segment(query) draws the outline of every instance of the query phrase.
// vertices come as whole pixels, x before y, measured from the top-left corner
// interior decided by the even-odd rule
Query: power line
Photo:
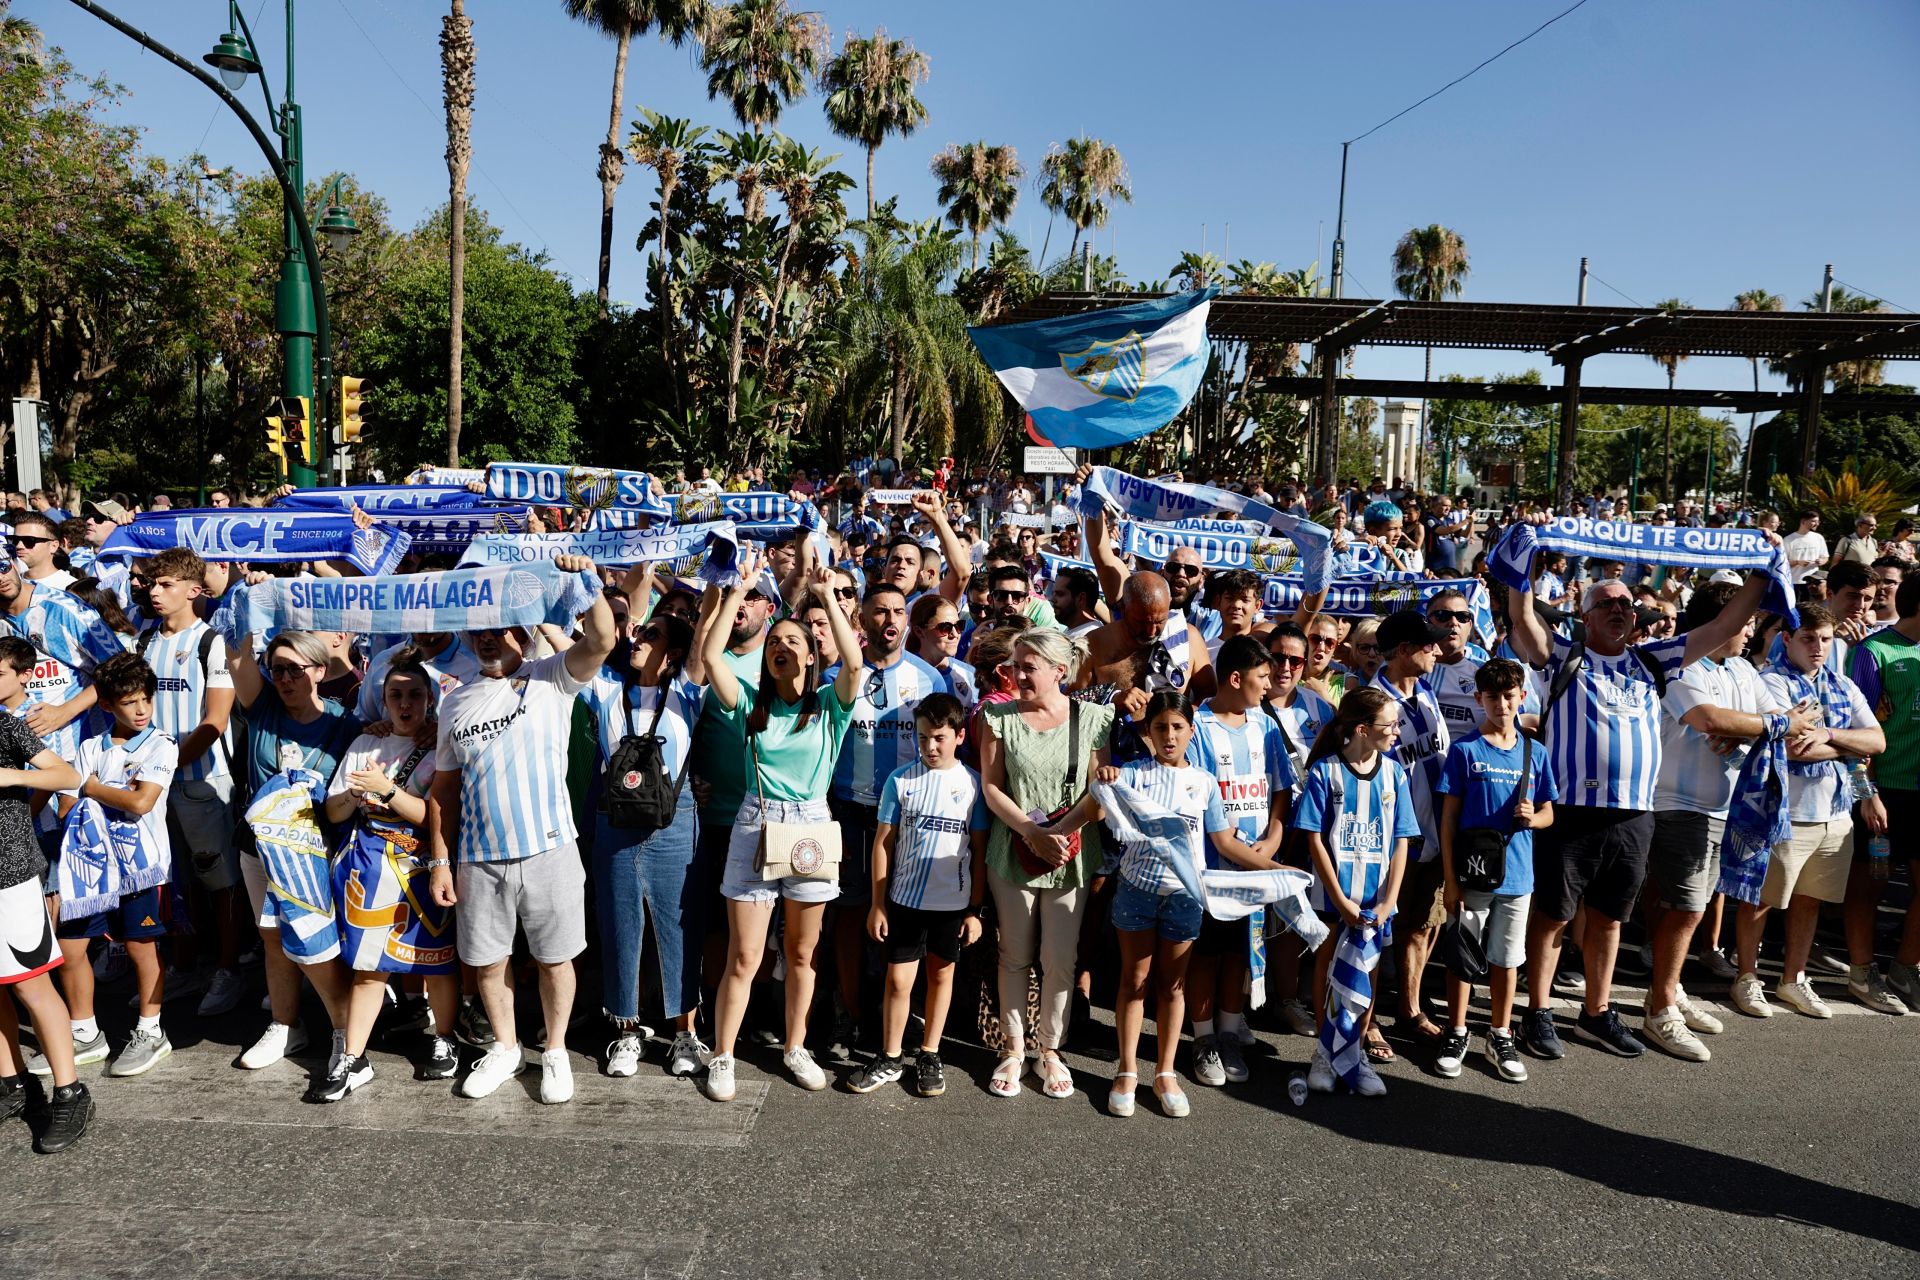
[[[1897,311],[1912,313],[1913,310],[1889,299],[1841,280],[1836,276],[1834,282],[1860,295],[1892,307]]]
[[[1588,278],[1608,289],[1637,307],[1645,307],[1646,305],[1593,273],[1589,269]]]
[[[1463,74],[1349,141],[1349,144],[1360,141],[1442,94],[1462,82],[1515,48],[1525,43],[1584,5],[1588,0],[1577,0],[1574,4],[1541,24],[1526,35],[1514,41]]]

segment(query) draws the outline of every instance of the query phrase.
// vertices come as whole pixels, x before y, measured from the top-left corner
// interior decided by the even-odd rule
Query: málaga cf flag
[[[968,330],[980,353],[1029,415],[1038,431],[1058,446],[1100,448],[1138,439],[1168,424],[1189,402],[1201,382],[1209,357],[1206,327],[1210,301],[1218,292],[1217,286],[1180,295],[1063,318]]]

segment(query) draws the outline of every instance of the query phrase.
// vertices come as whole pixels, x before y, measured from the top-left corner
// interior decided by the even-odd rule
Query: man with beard
[[[875,582],[892,586],[909,600],[918,593],[922,559],[920,546],[910,535],[900,534],[889,539]]]
[[[1217,686],[1205,643],[1197,627],[1172,609],[1168,581],[1158,572],[1143,570],[1130,575],[1121,589],[1119,616],[1088,634],[1089,658],[1082,666],[1075,685],[1091,700],[1112,705],[1123,722],[1136,721],[1153,693],[1165,689],[1183,690],[1196,702],[1211,697]],[[1141,750],[1137,730],[1121,734],[1122,725],[1115,724],[1114,759],[1118,762]]]
[[[853,1049],[862,1006],[860,984],[867,912],[871,890],[871,854],[881,789],[892,772],[918,758],[913,711],[923,697],[946,689],[946,679],[927,662],[906,650],[908,611],[904,591],[891,583],[877,583],[866,591],[859,616],[866,668],[834,769],[829,807],[842,829],[843,860],[834,929],[841,1007],[837,1012],[834,1041],[847,1053]],[[824,681],[838,677],[838,664],[823,674]]]
[[[1051,598],[1056,619],[1071,638],[1085,636],[1103,624],[1099,615],[1100,585],[1092,570],[1075,566],[1063,569],[1055,578],[1052,585]]]

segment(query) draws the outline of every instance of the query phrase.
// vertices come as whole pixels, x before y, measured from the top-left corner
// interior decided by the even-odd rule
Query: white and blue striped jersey
[[[979,702],[980,692],[978,677],[973,667],[957,658],[950,658],[935,670],[945,677],[946,691],[960,700],[964,708],[970,711]]]
[[[456,687],[479,678],[479,662],[462,639],[456,638],[453,644],[436,656],[422,658],[422,665],[434,679],[436,686],[432,695],[437,707]],[[357,693],[356,712],[364,723],[373,724],[388,718],[384,703],[384,679],[398,655],[410,646],[397,644],[381,650],[372,657]]]
[[[1390,757],[1406,771],[1419,833],[1432,833],[1435,838],[1420,845],[1420,862],[1430,861],[1439,856],[1437,833],[1440,807],[1435,793],[1452,738],[1445,719],[1431,688],[1419,681],[1412,696],[1405,697],[1388,681],[1384,664],[1372,682],[1390,696],[1400,713],[1400,732]]]
[[[918,758],[913,710],[924,696],[946,690],[946,679],[927,662],[905,650],[892,665],[883,668],[870,663],[860,678],[849,725],[835,764],[831,790],[834,797],[869,806],[877,806],[883,783],[894,771]],[[841,668],[837,664],[825,673],[822,680],[829,683],[836,679]]]
[[[900,906],[927,911],[948,911],[966,909],[972,902],[972,832],[985,832],[991,823],[977,775],[961,764],[935,771],[918,760],[892,773],[883,785],[876,819],[895,828],[895,839],[889,871],[889,899]]]
[[[1422,682],[1432,693],[1446,722],[1451,740],[1457,741],[1477,732],[1482,715],[1477,699],[1476,679],[1479,669],[1490,659],[1484,651],[1470,645],[1462,657],[1450,664],[1440,660]],[[1519,714],[1538,715],[1543,707],[1534,679],[1528,678]]]
[[[1222,807],[1219,789],[1212,774],[1190,765],[1167,766],[1151,759],[1122,765],[1116,785],[1140,793],[1162,807],[1177,814],[1186,822],[1190,835],[1191,853],[1144,841],[1122,845],[1119,870],[1122,877],[1142,891],[1164,895],[1184,891],[1181,882],[1167,859],[1178,856],[1194,857],[1196,876],[1206,862],[1207,834],[1233,828]]]
[[[1277,720],[1258,705],[1248,710],[1240,726],[1231,726],[1222,721],[1209,703],[1195,711],[1194,732],[1187,760],[1213,777],[1218,787],[1222,810],[1231,827],[1250,845],[1266,833],[1275,796],[1292,791],[1297,774],[1283,734]],[[1208,841],[1204,852],[1207,868],[1230,868]]]
[[[455,856],[461,862],[498,862],[526,858],[575,841],[577,834],[567,782],[568,753],[575,697],[584,686],[566,669],[563,653],[523,664],[509,677],[483,678],[457,688],[441,706],[436,757],[437,771],[461,770],[459,847]]]
[[[152,723],[146,729],[126,740],[115,739],[110,730],[88,738],[80,744],[73,762],[83,782],[90,777],[96,778],[104,785],[132,791],[142,783],[156,783],[162,790],[158,801],[146,814],[136,819],[120,809],[104,806],[109,823],[116,827],[137,826],[140,842],[153,862],[170,858],[170,843],[167,822],[167,799],[177,768],[177,747],[174,740]],[[78,799],[79,788],[61,794]]]
[[[0,613],[8,632],[31,641],[41,656],[25,683],[29,704],[62,704],[78,696],[90,683],[85,676],[99,663],[126,651],[122,638],[87,603],[65,592],[34,587],[27,608],[19,614]],[[97,713],[80,717],[44,737],[48,746],[64,759],[73,761],[83,737],[105,730],[106,719]]]
[[[210,689],[233,690],[226,645],[216,637],[206,649],[207,659],[203,670],[200,656],[203,638],[212,634],[206,622],[196,619],[191,625],[172,635],[157,629],[149,633],[142,656],[155,673],[157,685],[152,723],[178,743],[192,735],[205,719],[207,694]],[[232,720],[225,733],[195,760],[180,769],[180,778],[186,782],[228,775],[232,756]]]
[[[1287,707],[1274,702],[1267,704],[1268,710],[1274,714],[1284,734],[1294,766],[1294,779],[1292,788],[1296,801],[1305,778],[1306,765],[1313,743],[1324,726],[1334,718],[1335,711],[1332,703],[1313,690],[1297,684],[1291,702]]]
[[[1671,681],[1684,666],[1685,635],[1632,646],[1612,658],[1586,650],[1580,674],[1552,710],[1545,732],[1561,806],[1647,811],[1653,809],[1661,758],[1661,706],[1647,663],[1659,666]],[[1546,674],[1550,683],[1571,652],[1571,642],[1556,636]]]
[[[1382,753],[1370,774],[1360,775],[1338,753],[1322,757],[1309,770],[1293,820],[1299,830],[1319,833],[1328,851],[1343,895],[1365,907],[1374,906],[1387,876],[1397,840],[1418,838],[1419,832],[1405,770]],[[1335,908],[1317,874],[1309,896],[1316,911],[1329,912]]]
[[[652,731],[664,740],[662,759],[670,781],[680,778],[691,747],[692,726],[698,721],[706,689],[681,673],[664,688],[666,703],[662,706],[663,688],[624,681],[621,672],[611,664],[604,664],[579,695],[594,714],[600,747],[599,761],[604,765],[625,735],[644,736],[654,724],[655,711],[659,711],[658,725]]]

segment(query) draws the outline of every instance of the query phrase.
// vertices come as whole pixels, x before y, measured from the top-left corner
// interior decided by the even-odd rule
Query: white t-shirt
[[[1728,813],[1735,782],[1752,744],[1744,742],[1723,757],[1713,749],[1710,737],[1683,723],[1682,718],[1695,707],[1714,706],[1746,713],[1785,711],[1776,696],[1763,686],[1758,672],[1745,658],[1736,656],[1723,662],[1702,660],[1683,669],[1677,678],[1671,679],[1662,704],[1661,735],[1662,753],[1654,800],[1655,811],[1682,811],[1724,818]]]
[[[1809,572],[1824,565],[1829,557],[1829,549],[1824,537],[1817,532],[1800,533],[1796,532],[1783,539],[1782,547],[1789,564],[1792,582],[1796,585],[1802,583]]]
[[[411,738],[393,734],[384,737],[362,734],[351,743],[329,785],[328,796],[344,795],[350,790],[348,779],[351,774],[374,764],[381,766],[386,775],[407,793],[424,798],[430,789],[436,766],[436,749],[430,745],[403,781],[397,775],[417,747]]]
[[[167,799],[177,766],[177,746],[172,738],[151,725],[147,730],[123,742],[114,738],[110,731],[81,741],[74,764],[83,780],[95,776],[103,785],[130,790],[145,782],[156,783],[162,789],[158,801],[146,814],[137,819],[141,844],[155,860],[171,854],[167,825]],[[118,825],[129,820],[130,815],[103,804],[109,822]],[[78,799],[79,789],[64,794]]]

